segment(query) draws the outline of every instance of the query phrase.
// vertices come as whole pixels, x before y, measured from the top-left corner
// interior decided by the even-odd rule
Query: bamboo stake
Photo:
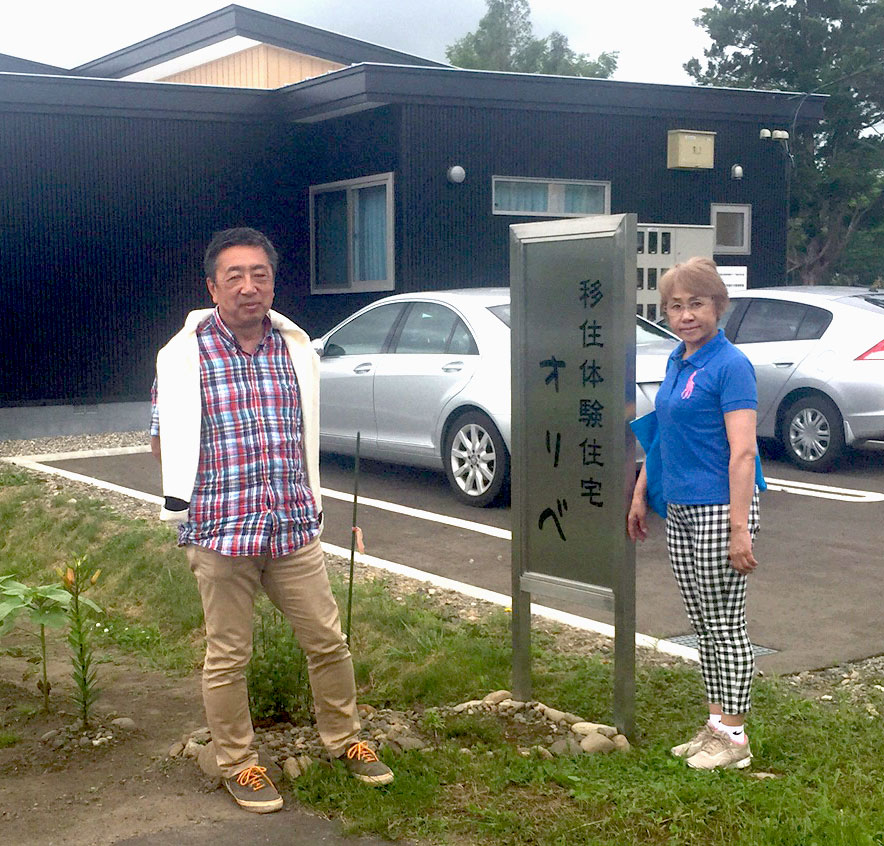
[[[345,636],[348,644],[350,643],[353,588],[355,564],[355,555],[357,540],[357,511],[360,453],[360,432],[357,432],[354,468],[354,485],[352,519],[350,554],[349,580]]]

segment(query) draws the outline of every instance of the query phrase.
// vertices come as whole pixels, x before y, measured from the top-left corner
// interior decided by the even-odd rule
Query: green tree
[[[787,155],[791,162],[791,178],[788,268],[804,285],[828,282],[848,256],[857,234],[879,224],[884,206],[884,138],[881,133],[884,117],[884,0],[718,0],[714,6],[704,9],[695,22],[706,30],[713,44],[705,52],[705,66],[696,57],[685,65],[685,71],[702,84],[799,91],[829,95],[822,125],[810,127],[799,122],[802,97],[796,97]]]
[[[487,12],[480,21],[477,29],[446,48],[447,59],[455,66],[474,69],[608,78],[617,68],[617,52],[603,52],[595,60],[585,54],[577,54],[570,48],[567,37],[556,31],[545,38],[535,38],[527,0],[486,0]]]

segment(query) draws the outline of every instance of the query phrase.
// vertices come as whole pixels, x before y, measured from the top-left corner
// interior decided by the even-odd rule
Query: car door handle
[[[791,367],[794,363],[790,361],[788,362],[774,362],[774,366],[778,368],[782,368]]]
[[[442,366],[442,371],[446,373],[452,373],[462,371],[464,364],[462,361],[455,361],[446,364]]]
[[[357,374],[362,374],[370,372],[372,368],[372,362],[366,362],[360,364],[353,368],[353,372]]]

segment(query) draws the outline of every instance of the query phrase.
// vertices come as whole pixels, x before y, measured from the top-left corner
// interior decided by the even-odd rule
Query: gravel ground
[[[880,709],[884,713],[884,654],[819,670],[784,676],[783,680],[802,694],[833,705],[844,698],[865,705],[871,719],[878,718]],[[0,457],[32,455],[150,444],[146,431],[9,441],[0,441]],[[421,593],[433,598],[446,609],[465,619],[475,620],[498,607],[449,591],[428,587],[423,583],[358,565],[357,579],[381,578],[393,585],[394,594],[404,598],[404,594]],[[115,511],[129,517],[155,520],[158,506],[55,476],[46,476],[50,481],[46,496],[53,496],[59,493],[100,498]],[[536,618],[531,627],[553,635],[558,648],[564,651],[599,652],[611,655],[614,644],[607,638]],[[668,664],[678,663],[677,659],[640,649],[639,660]],[[347,573],[348,562],[335,556],[327,556],[329,569],[342,575]]]

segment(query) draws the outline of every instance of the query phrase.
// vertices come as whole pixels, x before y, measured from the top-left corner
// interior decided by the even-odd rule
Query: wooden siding
[[[261,44],[164,78],[160,81],[204,85],[274,89],[342,68],[344,65],[272,46]]]

